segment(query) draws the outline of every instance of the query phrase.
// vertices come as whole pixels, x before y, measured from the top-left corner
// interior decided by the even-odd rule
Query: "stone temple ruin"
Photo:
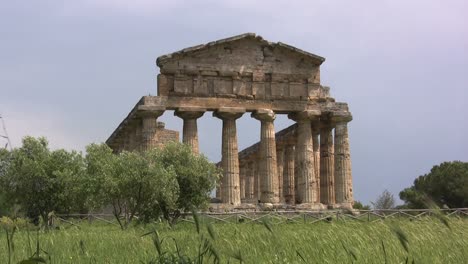
[[[174,115],[183,119],[183,142],[191,147],[194,153],[199,153],[197,126],[197,119],[208,111],[213,111],[213,116],[222,120],[222,159],[219,165],[223,170],[223,175],[216,192],[216,196],[226,208],[245,208],[259,204],[265,206],[287,206],[298,209],[352,208],[353,196],[350,153],[347,123],[353,119],[346,103],[337,102],[330,96],[329,88],[320,84],[320,66],[326,59],[280,42],[272,43],[252,33],[248,33],[188,48],[177,52],[159,57],[156,62],[160,69],[157,79],[157,96],[143,96],[106,142],[116,152],[124,150],[145,150],[158,147],[171,140],[179,140],[178,132],[164,129],[164,124],[156,121],[166,110],[175,110]],[[238,152],[236,120],[248,112],[261,123],[260,142]],[[276,114],[285,114],[297,123],[275,134],[274,123]]]

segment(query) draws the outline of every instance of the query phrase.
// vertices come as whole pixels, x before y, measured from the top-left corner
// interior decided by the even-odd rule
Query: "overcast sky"
[[[411,184],[415,177],[428,172],[433,165],[452,160],[468,161],[468,1],[373,1],[241,1],[219,1],[90,0],[81,1],[0,1],[0,112],[4,117],[13,145],[18,148],[24,135],[47,136],[52,147],[83,150],[88,143],[105,141],[142,95],[156,94],[156,57],[187,47],[247,32],[253,32],[272,42],[280,41],[327,58],[321,69],[322,83],[331,87],[331,93],[338,101],[347,102],[354,117],[349,126],[355,198],[366,203],[374,200],[385,188],[395,194]],[[221,121],[207,113],[199,121],[200,148],[212,161],[219,161],[221,151]],[[238,121],[239,146],[243,149],[259,140],[260,123],[246,115]],[[169,129],[182,130],[182,121],[169,111],[161,118]],[[285,117],[279,115],[275,124],[278,131],[293,123]]]

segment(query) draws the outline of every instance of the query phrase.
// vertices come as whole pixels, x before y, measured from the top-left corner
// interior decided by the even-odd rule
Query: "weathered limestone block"
[[[174,112],[174,115],[179,117],[183,119],[183,138],[182,142],[187,145],[191,148],[193,153],[198,154],[199,152],[198,130],[197,127],[197,119],[201,117],[205,113],[206,109],[194,108],[187,107],[185,108],[180,108]]]
[[[306,98],[307,96],[307,84],[301,83],[296,83],[290,82],[289,85],[289,96],[296,99]]]
[[[306,111],[289,114],[288,117],[296,121],[298,125],[297,129],[296,160],[295,167],[297,172],[298,188],[298,197],[295,199],[300,203],[313,205],[316,204],[318,191],[316,182],[314,161],[313,142],[312,136],[311,121],[319,119],[321,112],[317,110],[310,110]]]
[[[160,96],[168,96],[171,89],[173,89],[173,80],[167,77],[169,76],[162,74],[158,74],[157,81],[157,95]]]
[[[279,195],[276,156],[276,146],[274,125],[273,122],[276,116],[272,110],[266,109],[256,110],[251,116],[261,121],[261,133],[259,157],[260,161],[260,169],[259,173],[260,177],[260,189],[261,193],[260,200],[263,203],[279,203]]]
[[[205,78],[200,74],[193,80],[194,82],[194,94],[197,95],[201,96],[205,96],[209,95],[209,93],[208,80]]]
[[[216,79],[214,79],[214,88],[215,94],[222,94],[220,95],[227,94],[234,94],[233,91],[233,84],[232,80],[223,78],[222,79],[218,78]]]
[[[236,108],[223,108],[214,112],[213,115],[223,120],[222,141],[222,160],[221,162],[223,170],[221,199],[223,203],[234,205],[238,205],[241,203],[240,196],[240,190],[238,150],[236,119],[242,116],[246,109]]]
[[[187,76],[182,76],[180,77],[175,77],[174,80],[174,92],[182,94],[189,94],[193,93],[193,79]]]

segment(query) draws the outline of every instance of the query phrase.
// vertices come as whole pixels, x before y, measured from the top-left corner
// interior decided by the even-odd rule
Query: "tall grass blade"
[[[212,224],[210,223],[208,223],[207,228],[207,230],[209,234],[212,239],[212,240],[216,240],[216,233]]]
[[[198,213],[194,210],[192,210],[192,213],[196,227],[197,233],[200,234],[200,221]]]
[[[390,226],[391,230],[397,237],[400,243],[406,252],[409,250],[408,245],[409,244],[407,236],[403,231],[398,225],[393,224],[393,225]]]
[[[273,234],[274,233],[273,230],[271,223],[266,219],[264,219],[266,218],[262,219],[262,221],[261,221],[264,226],[269,232]]]
[[[381,240],[382,247],[384,255],[384,262],[385,264],[389,263],[387,261],[387,255],[385,247],[384,242],[385,241]]]
[[[305,263],[307,263],[307,262],[300,252],[297,250],[296,251],[297,256],[299,256],[301,260]]]

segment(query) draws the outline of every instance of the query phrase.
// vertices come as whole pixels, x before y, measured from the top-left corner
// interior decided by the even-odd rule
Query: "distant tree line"
[[[204,155],[194,155],[186,145],[179,143],[171,143],[162,149],[156,149],[144,152],[122,152],[116,155],[106,144],[92,144],[87,146],[85,155],[79,152],[60,149],[51,151],[45,138],[24,137],[22,146],[11,151],[0,149],[0,214],[19,212],[36,222],[48,223],[52,214],[85,213],[111,206],[112,211],[122,228],[127,228],[136,218],[140,222],[147,222],[159,219],[175,221],[181,212],[204,208],[208,205],[211,191],[215,186],[219,176],[219,170]]]
[[[388,190],[384,190],[378,197],[375,202],[371,202],[373,209],[387,209],[398,208],[421,209],[434,207],[445,208],[464,208],[468,207],[468,162],[455,161],[451,162],[444,162],[439,165],[434,166],[429,173],[420,176],[415,179],[413,185],[401,191],[399,194],[400,199],[404,201],[403,205],[396,206],[395,200],[392,194]],[[370,206],[364,205],[358,201],[354,205],[354,209],[370,209]]]

